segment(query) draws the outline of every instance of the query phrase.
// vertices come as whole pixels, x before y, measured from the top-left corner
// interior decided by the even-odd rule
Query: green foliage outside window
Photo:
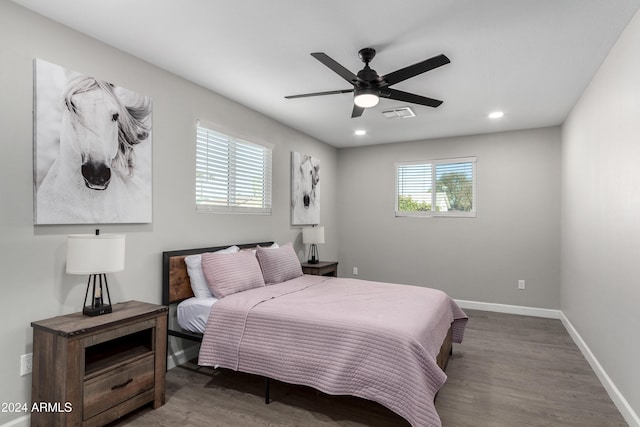
[[[426,202],[419,202],[415,201],[409,196],[399,196],[398,203],[398,211],[431,211],[431,204],[427,204]]]
[[[441,175],[436,184],[438,192],[445,192],[446,193],[452,210],[469,212],[472,208],[472,182],[465,174],[457,172],[452,172]]]

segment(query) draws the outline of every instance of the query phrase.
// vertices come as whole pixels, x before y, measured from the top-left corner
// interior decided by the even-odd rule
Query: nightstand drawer
[[[84,382],[83,393],[83,418],[86,420],[112,407],[154,387],[154,355],[150,354],[143,358],[97,376]]]

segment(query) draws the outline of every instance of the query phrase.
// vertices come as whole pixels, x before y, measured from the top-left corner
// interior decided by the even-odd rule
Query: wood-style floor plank
[[[628,426],[559,320],[547,319],[471,310],[466,310],[470,318],[463,343],[455,346],[447,368],[448,380],[438,395],[435,405],[445,427],[579,426],[583,427]],[[156,410],[144,408],[117,422],[113,426],[245,427],[249,426],[280,427],[298,426],[311,427],[409,427],[405,420],[376,403],[348,396],[329,396],[310,388],[271,381],[272,404],[264,405],[263,378],[224,370],[216,371],[189,363],[173,369],[167,373],[167,404]]]

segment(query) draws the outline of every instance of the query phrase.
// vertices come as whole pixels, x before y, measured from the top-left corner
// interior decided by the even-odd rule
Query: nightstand
[[[31,426],[97,426],[106,424],[139,407],[152,402],[154,410],[165,403],[165,381],[168,307],[134,301],[130,301],[113,305],[113,313],[92,317],[78,313],[32,322],[33,340],[32,404],[60,405],[58,411],[36,411],[31,414]]]
[[[303,263],[301,264],[303,273],[313,275],[337,277],[338,262],[333,262],[321,261],[317,264]]]

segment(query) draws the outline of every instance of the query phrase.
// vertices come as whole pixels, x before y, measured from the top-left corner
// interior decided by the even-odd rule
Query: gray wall
[[[637,259],[640,252],[640,97],[640,14],[636,14],[625,30],[565,123],[562,134],[562,309],[636,414],[640,416],[640,370],[637,365],[640,358],[640,284],[640,264]]]
[[[324,258],[337,259],[338,229],[335,215],[336,207],[337,150],[200,87],[6,1],[0,1],[0,234],[0,260],[3,296],[0,300],[0,312],[3,322],[0,339],[4,347],[0,352],[0,402],[30,402],[31,376],[19,377],[19,356],[32,351],[31,321],[80,310],[87,278],[64,274],[66,234],[93,232],[93,226],[33,226],[32,154],[33,58],[40,58],[88,75],[94,76],[152,97],[153,101],[153,223],[144,225],[112,225],[99,227],[104,232],[121,232],[127,235],[126,271],[110,275],[109,282],[113,302],[135,299],[160,304],[161,294],[161,251],[166,250],[240,242],[272,240],[282,243],[294,240],[301,251],[300,228],[290,226],[290,151],[301,151],[319,158],[322,165],[322,200],[321,221],[326,227],[326,243],[321,250]],[[273,161],[273,214],[269,216],[196,214],[194,206],[195,122],[197,118],[218,122],[250,139],[254,137],[275,143]],[[0,413],[0,425],[21,414]]]
[[[554,127],[541,129],[339,150],[338,180],[340,187],[338,202],[340,243],[339,254],[341,276],[352,276],[352,267],[359,267],[359,278],[427,286],[441,289],[458,299],[546,308],[559,308],[560,255],[560,128]],[[394,218],[395,162],[462,157],[477,156],[477,218]],[[517,290],[518,279],[526,279],[526,290]]]

